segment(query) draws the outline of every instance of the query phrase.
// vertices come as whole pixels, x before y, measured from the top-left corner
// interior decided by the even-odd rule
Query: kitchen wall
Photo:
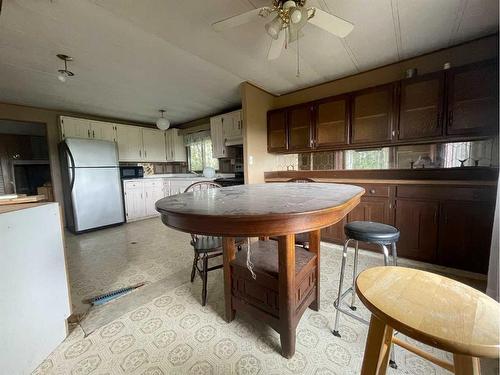
[[[273,108],[275,97],[263,90],[247,82],[243,82],[240,87],[242,102],[243,137],[244,139],[243,149],[244,155],[244,167],[245,183],[264,183],[264,171],[274,170],[274,166],[277,159],[277,155],[267,153],[267,111]]]
[[[280,167],[284,170],[296,159],[299,165],[308,162],[304,160],[299,160],[299,154],[293,154],[284,161],[277,155],[267,153],[267,123],[266,112],[270,109],[280,108],[302,103],[373,86],[392,82],[403,78],[406,70],[415,67],[420,75],[442,69],[444,63],[449,62],[452,67],[498,57],[498,34],[473,41],[389,65],[333,81],[307,88],[279,96],[275,96],[246,82],[241,85],[244,127],[245,161],[245,173],[249,176],[247,183],[253,183],[264,182],[264,171],[273,171]],[[249,165],[247,159],[251,156],[255,157],[253,165]]]
[[[110,119],[91,115],[70,113],[62,111],[44,109],[33,107],[4,103],[0,103],[0,119],[5,120],[9,120],[22,121],[34,123],[45,124],[47,131],[47,138],[49,149],[49,155],[51,171],[55,200],[60,203],[61,207],[64,208],[61,178],[60,165],[57,145],[60,141],[60,134],[58,117],[62,115],[79,117],[83,117],[91,119],[118,123],[145,126],[146,127],[155,127],[150,124],[128,123],[121,120]]]

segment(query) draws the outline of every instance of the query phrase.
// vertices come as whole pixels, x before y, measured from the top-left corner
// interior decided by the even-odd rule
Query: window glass
[[[210,138],[206,139],[192,143],[188,146],[189,150],[189,167],[191,171],[196,171],[200,172],[206,167],[211,167],[218,171],[219,167],[219,163],[218,159],[212,157],[212,143]]]
[[[389,169],[389,148],[380,148],[382,149],[360,150],[351,150],[345,151],[345,169]]]

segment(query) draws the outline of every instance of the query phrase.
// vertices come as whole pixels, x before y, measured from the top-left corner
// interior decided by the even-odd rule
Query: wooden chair
[[[208,266],[208,260],[222,255],[222,237],[198,235],[199,234],[191,234],[192,239],[190,243],[193,247],[194,251],[194,257],[191,275],[191,282],[193,282],[197,271],[202,280],[202,306],[206,306],[207,296],[207,286],[208,272],[224,267],[222,263],[211,267]],[[222,188],[222,186],[211,181],[200,181],[192,184],[185,189],[184,193]],[[240,249],[243,239],[237,239],[238,249]],[[201,267],[200,269],[199,263],[201,263]]]
[[[194,257],[191,275],[191,281],[193,283],[197,270],[202,280],[202,306],[206,306],[207,294],[207,277],[209,272],[223,267],[222,264],[210,267],[208,267],[208,260],[222,255],[222,237],[205,236],[196,234],[191,234],[191,244],[194,250]],[[221,188],[221,185],[215,183],[210,181],[201,181],[192,184],[185,189],[185,193],[190,192]],[[198,266],[201,260],[201,268]]]
[[[307,233],[297,233],[295,236],[295,244],[304,247],[302,248],[308,249],[309,245],[309,238]],[[287,182],[296,183],[311,183],[315,182],[315,181],[309,178],[293,178],[288,180]],[[271,239],[277,241],[277,237],[271,237]]]
[[[397,345],[425,359],[458,375],[480,375],[479,361],[480,357],[498,359],[500,347],[500,304],[486,295],[468,286],[454,280],[436,274],[409,268],[388,266],[371,268],[360,273],[356,280],[356,288],[359,298],[372,314],[366,344],[361,375],[382,375],[386,374],[392,344]],[[417,341],[453,354],[453,363],[434,356],[418,347],[394,336],[395,330]]]

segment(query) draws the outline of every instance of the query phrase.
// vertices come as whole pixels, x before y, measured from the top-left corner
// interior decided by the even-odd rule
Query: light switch
[[[248,160],[249,165],[253,165],[253,160],[254,162],[253,157],[252,155],[251,155],[249,155]]]

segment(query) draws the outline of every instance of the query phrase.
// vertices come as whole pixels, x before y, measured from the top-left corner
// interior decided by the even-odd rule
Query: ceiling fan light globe
[[[301,22],[302,18],[302,11],[297,8],[296,8],[291,12],[290,17],[290,21],[295,24],[297,24]]]
[[[270,22],[265,25],[266,32],[274,39],[278,39],[279,34],[283,26],[283,21],[281,17],[277,16]]]
[[[63,83],[66,82],[67,73],[66,75],[65,72],[59,72],[58,76],[57,76],[59,81]]]
[[[295,1],[291,0],[286,1],[283,5],[283,9],[285,10],[291,8],[296,7],[296,5]]]
[[[166,118],[162,118],[164,117],[157,119],[156,124],[157,128],[161,130],[165,130],[169,129],[170,125],[170,121]]]

